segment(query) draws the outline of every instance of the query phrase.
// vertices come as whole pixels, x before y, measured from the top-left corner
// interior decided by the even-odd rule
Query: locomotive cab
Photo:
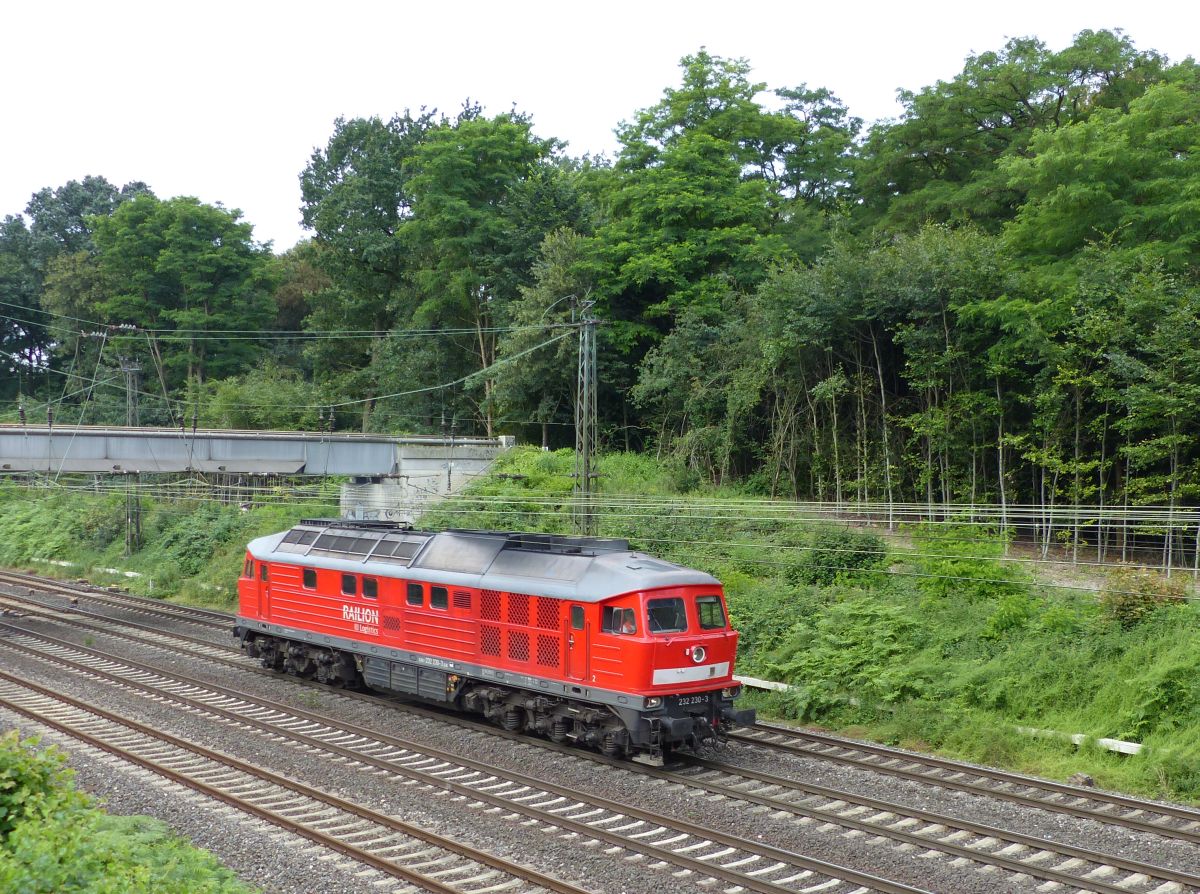
[[[637,721],[630,728],[635,740],[648,745],[654,759],[673,748],[695,748],[716,742],[728,728],[754,723],[755,711],[734,709],[734,701],[741,689],[732,677],[738,634],[729,627],[721,587],[707,584],[631,593],[601,606],[601,621],[593,650],[593,682],[603,686],[610,675],[641,695]]]

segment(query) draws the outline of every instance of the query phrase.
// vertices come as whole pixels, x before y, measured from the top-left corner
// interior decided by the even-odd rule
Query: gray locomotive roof
[[[405,578],[453,586],[465,586],[556,597],[594,603],[626,592],[689,585],[719,585],[719,581],[705,573],[622,548],[624,541],[600,541],[570,538],[536,538],[521,540],[522,535],[456,531],[431,534],[393,533],[393,540],[403,536],[410,540],[424,539],[409,564],[401,564],[396,560],[327,554],[313,548],[306,554],[283,542],[291,532],[286,531],[252,540],[248,549],[256,559],[365,574]]]

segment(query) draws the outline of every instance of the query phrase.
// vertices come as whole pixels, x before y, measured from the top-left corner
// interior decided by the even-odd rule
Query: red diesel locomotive
[[[754,711],[733,709],[739,689],[732,676],[738,634],[729,628],[721,584],[709,575],[629,550],[624,540],[463,530],[422,532],[394,523],[307,519],[290,530],[251,541],[238,587],[239,609],[235,633],[246,652],[267,667],[329,683],[413,696],[483,715],[511,730],[523,730],[658,764],[672,748],[695,748],[719,738],[730,727],[753,723]]]

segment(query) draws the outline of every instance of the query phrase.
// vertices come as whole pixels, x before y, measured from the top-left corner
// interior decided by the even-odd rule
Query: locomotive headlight
[[[741,693],[741,685],[724,688],[721,693],[722,697],[728,699],[736,698]]]
[[[704,647],[700,646],[694,646],[691,652],[692,661],[698,664],[704,661],[706,654]]]
[[[644,704],[645,708],[657,708],[662,706],[662,697],[649,697],[645,699]]]

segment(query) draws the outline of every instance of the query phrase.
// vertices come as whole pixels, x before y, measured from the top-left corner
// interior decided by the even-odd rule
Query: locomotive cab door
[[[265,562],[256,562],[258,569],[257,582],[255,585],[257,590],[258,600],[259,618],[268,619],[270,609],[269,602],[269,579],[268,564]]]
[[[585,611],[583,605],[571,604],[569,611],[569,618],[567,634],[567,675],[570,679],[581,681],[585,680],[587,676],[587,656],[590,631],[585,619]]]

